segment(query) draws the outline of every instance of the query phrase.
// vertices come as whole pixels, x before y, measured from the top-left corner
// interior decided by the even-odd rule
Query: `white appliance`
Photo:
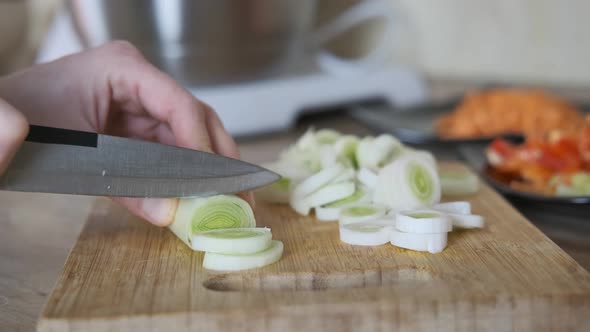
[[[287,129],[294,124],[297,117],[303,110],[310,112],[325,107],[344,106],[349,103],[375,98],[382,98],[394,105],[405,106],[424,101],[427,95],[426,85],[416,72],[400,66],[395,66],[367,71],[350,71],[337,75],[321,70],[311,57],[302,61],[303,65],[274,78],[243,83],[205,87],[186,87],[195,96],[212,106],[219,115],[227,129],[233,136],[250,135]],[[62,56],[83,50],[83,46],[75,32],[69,15],[64,7],[56,15],[38,55],[37,63],[50,61]]]

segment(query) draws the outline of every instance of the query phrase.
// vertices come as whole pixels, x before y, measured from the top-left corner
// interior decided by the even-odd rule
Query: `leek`
[[[441,193],[440,183],[435,167],[422,158],[410,154],[399,157],[396,161],[380,170],[373,197],[374,202],[383,204],[396,211],[426,207],[438,203],[440,199]]]
[[[392,229],[392,226],[389,226],[377,224],[373,224],[370,222],[363,222],[359,223],[341,224],[339,228],[340,241],[353,245],[368,246],[376,246],[384,244],[390,241]]]
[[[255,227],[255,218],[252,210],[249,204],[241,198],[231,195],[219,195],[203,198],[181,199],[173,222],[169,227],[172,232],[186,244],[192,248],[192,240],[194,235],[200,232],[216,229],[233,228],[244,228]]]
[[[387,212],[387,208],[380,204],[360,203],[345,206],[341,211],[339,220],[341,224],[355,223],[368,221],[378,219],[384,217]]]
[[[442,194],[445,195],[463,195],[476,193],[478,191],[479,183],[478,179],[476,175],[469,171],[447,170],[440,170],[439,172]]]
[[[391,244],[397,247],[418,251],[426,251],[432,253],[438,253],[443,251],[447,244],[447,232],[428,234],[406,233],[395,229],[391,233]]]
[[[251,254],[263,251],[269,248],[271,244],[272,236],[270,229],[266,228],[231,228],[229,229],[219,229],[197,233],[193,237],[193,250],[225,254]]]
[[[276,262],[281,258],[283,251],[283,243],[274,239],[271,243],[270,247],[263,251],[251,254],[240,255],[234,254],[233,255],[208,252],[205,253],[203,262],[203,266],[205,269],[219,271],[237,271],[262,267]]]
[[[427,234],[449,232],[452,230],[452,224],[449,217],[442,213],[430,210],[414,210],[416,211],[398,212],[395,219],[396,221],[396,227],[400,232],[410,233]]]

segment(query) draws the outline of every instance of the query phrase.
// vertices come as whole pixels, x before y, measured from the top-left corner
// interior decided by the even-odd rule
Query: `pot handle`
[[[335,19],[325,24],[316,30],[312,38],[312,44],[317,51],[315,60],[318,66],[323,70],[331,74],[340,75],[348,75],[361,73],[380,68],[387,63],[391,56],[395,33],[395,26],[400,18],[390,1],[384,0],[364,0],[346,11]],[[360,57],[352,59],[340,57],[322,48],[325,43],[353,27],[374,19],[385,19],[385,28],[376,45],[364,55]]]

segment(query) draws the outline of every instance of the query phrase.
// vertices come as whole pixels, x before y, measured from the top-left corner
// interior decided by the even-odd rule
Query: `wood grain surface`
[[[337,224],[316,221],[313,217],[300,217],[285,206],[258,204],[256,211],[258,225],[272,227],[274,238],[284,241],[285,253],[280,262],[264,268],[240,273],[211,273],[201,268],[203,254],[191,251],[168,230],[154,227],[135,219],[124,210],[103,199],[98,202],[69,257],[62,274],[44,310],[38,326],[38,331],[158,331],[162,330],[185,331],[200,330],[299,331],[303,329],[351,331],[358,330],[430,331],[584,331],[590,324],[590,274],[566,254],[486,185],[478,193],[470,198],[474,211],[486,217],[487,224],[484,230],[455,231],[450,234],[448,247],[440,254],[414,252],[387,245],[376,247],[361,247],[344,244],[338,240]]]

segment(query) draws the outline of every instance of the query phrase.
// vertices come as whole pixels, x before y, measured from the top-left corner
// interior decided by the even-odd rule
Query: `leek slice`
[[[341,208],[350,205],[354,203],[360,203],[369,202],[370,200],[370,196],[368,192],[363,188],[357,188],[357,190],[351,195],[347,197],[337,201],[332,202],[326,205],[326,207],[339,207]]]
[[[295,147],[301,150],[307,150],[316,148],[318,144],[317,145],[316,137],[316,133],[314,128],[309,128],[297,141]]]
[[[427,234],[405,233],[395,229],[393,229],[391,233],[391,244],[397,247],[418,251],[426,251],[432,253],[438,253],[443,251],[447,244],[447,232],[439,233]]]
[[[485,223],[483,217],[479,215],[469,214],[467,215],[463,214],[459,214],[449,213],[448,215],[454,227],[465,228],[469,229],[474,228],[483,228]]]
[[[340,240],[343,242],[354,245],[369,246],[375,246],[385,244],[390,241],[392,229],[392,226],[388,226],[376,224],[369,222],[360,222],[362,223],[341,224],[339,228]]]
[[[353,194],[347,197],[319,207],[315,207],[315,215],[317,220],[324,221],[336,221],[339,219],[341,210],[345,207],[354,203],[366,202],[370,201],[370,197],[366,191],[362,188],[358,188]]]
[[[433,165],[423,159],[412,154],[407,154],[401,156],[392,163],[380,170],[373,197],[374,202],[383,204],[396,211],[414,209],[429,206],[440,202],[441,191],[440,184],[436,169]]]
[[[296,163],[292,163],[285,161],[277,161],[279,162],[269,163],[263,164],[262,166],[282,176],[282,177],[290,179],[294,183],[313,175],[313,172],[308,169],[303,167]]]
[[[351,168],[346,168],[342,173],[332,180],[332,182],[340,182],[347,181],[355,179],[356,175],[356,172]]]
[[[386,213],[386,215],[380,218],[371,220],[366,222],[367,223],[373,224],[375,225],[390,226],[395,227],[396,223],[396,221],[395,216],[387,215]]]
[[[335,143],[341,137],[340,133],[332,129],[319,129],[315,134],[315,138],[316,144],[321,145],[331,145]]]
[[[344,167],[340,165],[335,165],[325,169],[311,176],[300,183],[294,188],[292,196],[298,199],[303,198],[311,194],[319,189],[329,183],[345,171]]]
[[[391,162],[392,159],[402,151],[402,144],[392,136],[387,134],[383,134],[375,138],[369,137],[362,140],[359,144],[356,155],[359,167],[363,167],[373,169],[377,169]]]
[[[398,230],[405,233],[427,234],[449,232],[452,230],[452,224],[449,217],[442,213],[430,210],[413,210],[415,211],[398,212],[396,216],[396,223],[395,225]]]
[[[345,207],[341,210],[339,220],[341,224],[355,223],[368,221],[381,218],[385,215],[387,211],[386,207],[380,204],[368,204],[359,203],[355,204],[352,204]]]
[[[283,177],[279,180],[271,184],[261,188],[255,190],[256,197],[264,201],[271,203],[279,203],[281,204],[289,202],[290,192],[293,181],[291,179]]]
[[[432,209],[442,212],[458,214],[471,214],[471,205],[469,202],[465,201],[456,201],[454,202],[448,202],[436,204],[432,206]]]
[[[262,267],[276,262],[281,258],[283,251],[283,244],[281,241],[273,240],[269,248],[263,251],[252,254],[240,255],[234,255],[206,252],[204,256],[203,265],[204,269],[219,271],[237,271]]]
[[[202,198],[181,199],[173,222],[169,227],[172,232],[186,244],[192,248],[191,242],[194,234],[204,231],[225,228],[248,228],[255,227],[256,223],[252,209],[248,203],[239,197],[231,195],[220,195]]]
[[[336,221],[338,220],[340,216],[341,208],[339,207],[327,207],[327,204],[326,206],[322,206],[318,207],[315,208],[315,216],[317,220],[322,221]]]
[[[441,187],[443,195],[461,195],[472,194],[477,192],[479,188],[479,181],[476,175],[471,172],[467,171],[449,170],[443,170],[439,172]]]
[[[228,229],[219,229],[201,232],[193,235],[192,244],[193,250],[225,254],[250,254],[263,251],[270,247],[272,238],[271,230],[267,228],[230,228]]]
[[[335,183],[327,185],[308,196],[302,199],[307,202],[310,207],[318,207],[326,204],[331,203],[350,196],[354,194],[355,190],[355,185],[352,181],[345,182]]]
[[[296,212],[301,215],[305,216],[309,215],[310,212],[312,207],[311,206],[308,201],[303,198],[297,198],[292,195],[289,203],[291,208]]]
[[[338,163],[338,156],[335,150],[332,146],[323,146],[319,148],[320,150],[320,162],[322,169],[328,168],[333,166]]]
[[[360,183],[364,185],[369,188],[375,188],[377,181],[377,174],[371,170],[367,168],[361,168],[358,172],[357,177]]]
[[[335,150],[340,159],[347,160],[353,168],[357,168],[358,166],[356,158],[356,151],[360,140],[356,137],[351,135],[343,135],[335,142],[334,147]]]

